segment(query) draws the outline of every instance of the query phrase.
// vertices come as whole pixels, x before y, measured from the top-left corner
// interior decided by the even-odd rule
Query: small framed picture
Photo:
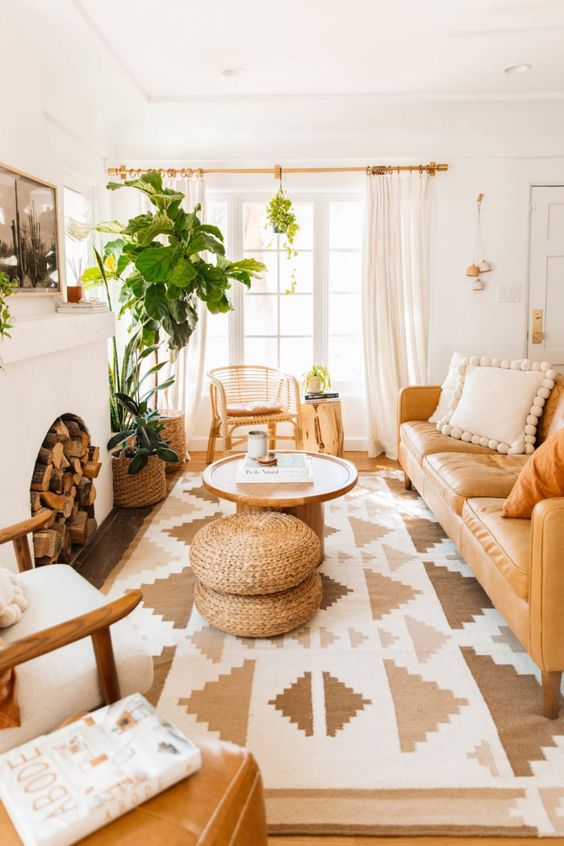
[[[57,204],[57,190],[56,186],[0,164],[0,272],[4,272],[15,286],[14,293],[32,294],[59,293],[61,285],[60,280]]]

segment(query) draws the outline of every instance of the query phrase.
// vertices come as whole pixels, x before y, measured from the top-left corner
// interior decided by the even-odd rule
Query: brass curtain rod
[[[431,162],[426,164],[414,165],[380,165],[361,167],[293,167],[282,168],[279,164],[269,168],[137,168],[129,168],[124,165],[107,168],[107,174],[111,176],[119,176],[123,181],[129,176],[135,177],[153,170],[164,176],[188,176],[210,174],[272,174],[277,181],[282,177],[282,173],[287,174],[312,173],[342,173],[363,172],[371,175],[405,171],[422,173],[426,172],[433,176],[438,172],[448,172],[448,164]]]

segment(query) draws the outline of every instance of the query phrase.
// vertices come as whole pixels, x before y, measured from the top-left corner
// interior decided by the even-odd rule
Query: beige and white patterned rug
[[[399,472],[362,474],[358,485],[348,496],[326,505],[326,558],[321,568],[324,585],[323,607],[308,625],[285,636],[266,640],[238,639],[211,628],[193,607],[194,577],[188,562],[189,543],[204,523],[234,509],[203,488],[198,474],[184,473],[165,502],[150,515],[103,589],[112,597],[139,586],[145,597],[137,618],[155,656],[155,682],[149,696],[162,713],[189,735],[209,735],[250,747],[261,766],[266,790],[271,833],[365,834],[564,835],[564,719],[549,721],[542,717],[537,671],[417,493],[405,493]]]

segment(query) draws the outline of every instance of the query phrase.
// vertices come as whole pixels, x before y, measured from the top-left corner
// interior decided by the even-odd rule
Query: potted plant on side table
[[[313,365],[309,371],[305,374],[304,383],[305,392],[309,394],[319,394],[331,387],[331,379],[327,368],[321,365]]]
[[[154,505],[165,498],[167,493],[166,485],[165,462],[178,462],[179,457],[160,436],[163,427],[157,410],[149,409],[147,400],[137,402],[131,397],[122,393],[116,393],[116,399],[127,414],[127,428],[115,434],[108,442],[107,447],[112,453],[112,464],[114,495],[114,504],[119,507],[134,508]]]

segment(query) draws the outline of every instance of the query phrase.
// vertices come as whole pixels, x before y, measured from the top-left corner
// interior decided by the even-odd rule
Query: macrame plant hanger
[[[476,201],[477,207],[473,263],[466,269],[466,275],[473,278],[472,290],[476,291],[480,291],[484,290],[484,283],[480,275],[491,271],[492,267],[491,263],[483,258],[484,254],[481,220],[481,205],[484,197],[484,193],[479,193]]]

